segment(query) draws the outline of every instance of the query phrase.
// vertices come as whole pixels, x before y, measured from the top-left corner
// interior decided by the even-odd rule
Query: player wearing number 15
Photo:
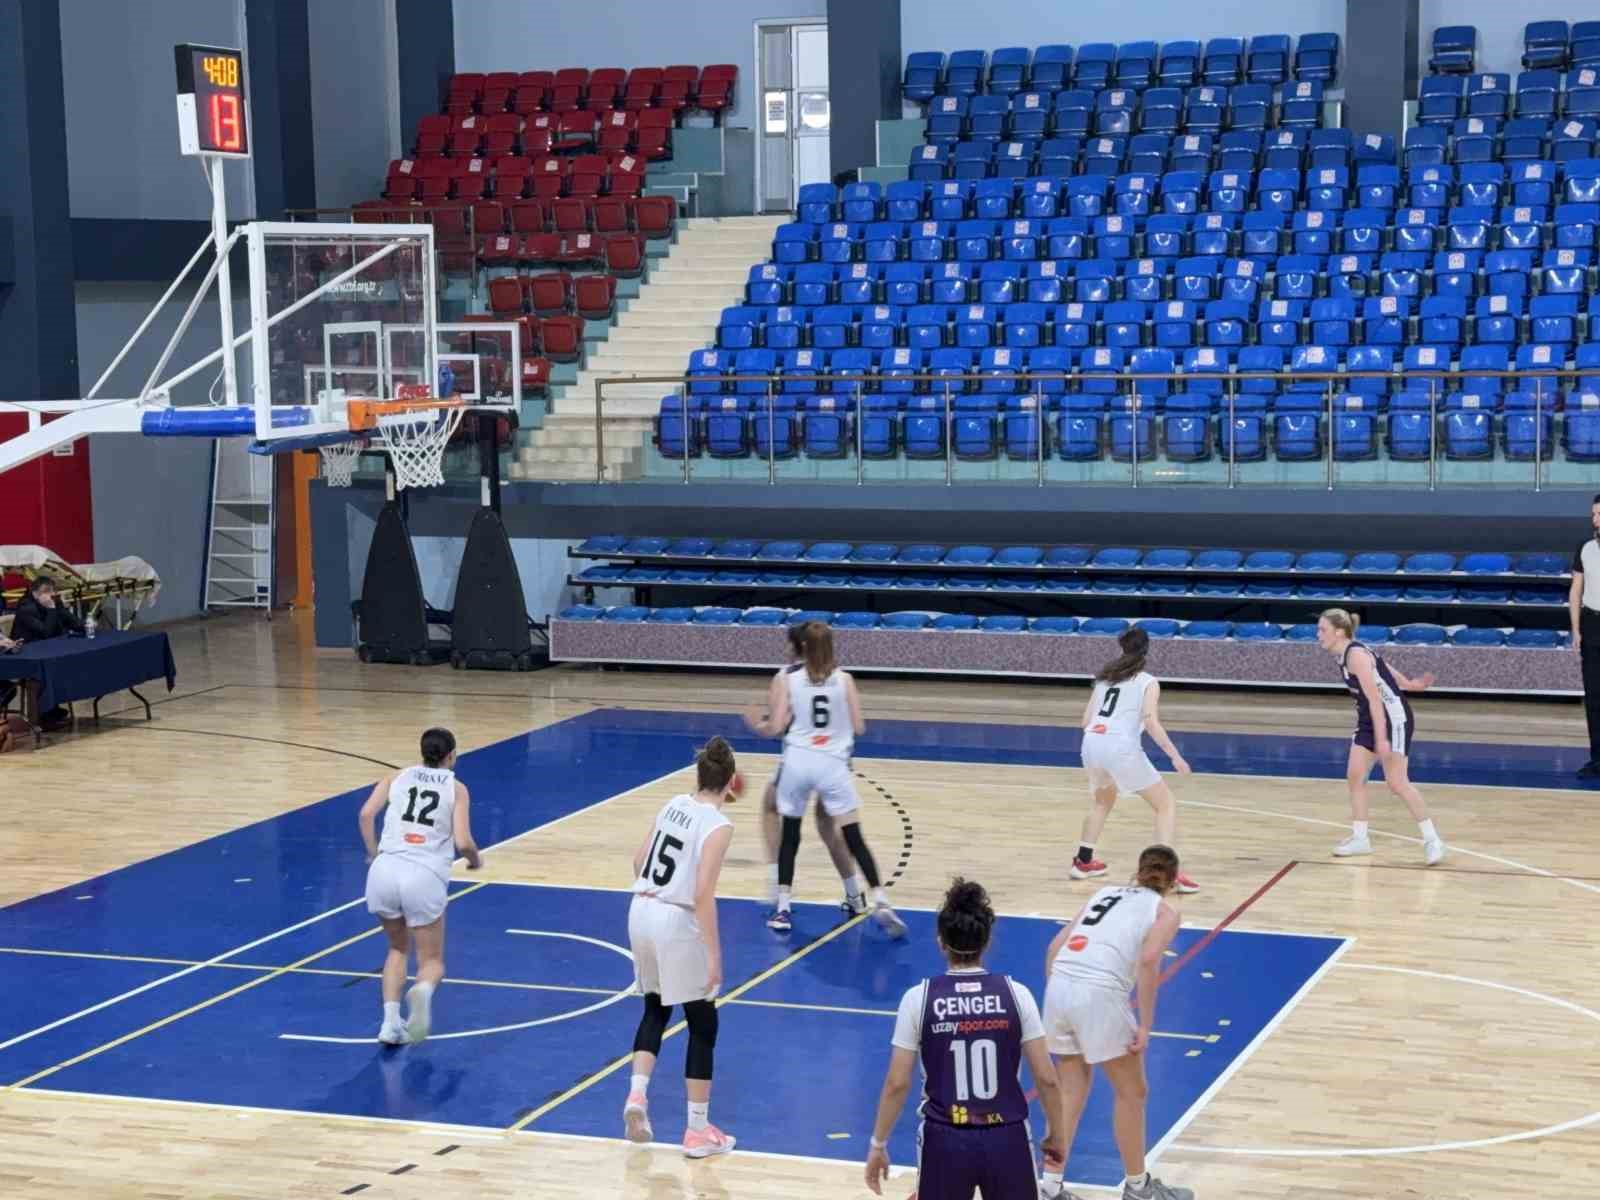
[[[713,1000],[723,978],[715,893],[733,830],[723,811],[738,772],[732,751],[725,739],[714,737],[696,754],[697,792],[678,796],[663,807],[633,858],[634,886],[628,921],[629,940],[644,1010],[633,1045],[632,1079],[624,1110],[625,1137],[634,1143],[648,1143],[654,1137],[647,1111],[648,1088],[673,1005],[682,1004],[689,1033],[686,1052],[687,1125],[682,1148],[689,1158],[703,1158],[731,1151],[736,1140],[709,1123],[709,1103],[719,1016]]]
[[[1048,1121],[1042,1148],[1047,1169],[1059,1169],[1066,1146],[1058,1121],[1061,1110],[1038,1007],[1029,989],[1005,976],[990,974],[981,964],[996,918],[986,892],[978,883],[957,878],[948,890],[937,920],[937,937],[950,969],[909,989],[900,1002],[892,1038],[893,1053],[877,1111],[865,1173],[867,1185],[878,1195],[889,1167],[887,1140],[904,1107],[918,1056],[923,1066],[924,1094],[920,1107],[918,1200],[971,1200],[975,1190],[986,1200],[1033,1200],[1036,1194],[1033,1155],[1028,1124],[1029,1104],[1020,1082],[1020,1065],[1027,1061]]]
[[[432,994],[443,978],[444,917],[452,862],[459,851],[472,871],[482,862],[470,829],[470,797],[467,787],[455,778],[456,742],[450,730],[433,727],[421,736],[422,764],[398,771],[379,781],[360,810],[359,825],[370,863],[366,891],[368,911],[379,917],[390,944],[382,974],[383,1019],[378,1041],[390,1045],[421,1042],[430,1031]],[[400,1006],[410,947],[414,942],[418,960],[417,981],[407,995],[407,1021],[401,1023]],[[379,811],[385,814],[380,842],[374,827]]]

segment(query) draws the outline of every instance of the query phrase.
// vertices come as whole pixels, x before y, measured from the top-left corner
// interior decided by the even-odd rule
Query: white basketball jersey
[[[848,760],[852,754],[854,733],[845,685],[846,675],[837,669],[820,685],[813,684],[806,670],[802,668],[781,674],[788,688],[792,719],[784,738],[785,746],[804,749],[831,755]]]
[[[411,860],[427,867],[442,878],[448,879],[455,854],[453,834],[453,814],[456,798],[456,782],[453,770],[418,765],[401,770],[391,784],[380,842],[380,852]]]
[[[1156,680],[1147,672],[1141,672],[1131,678],[1116,683],[1096,682],[1092,696],[1089,723],[1085,732],[1136,742],[1141,739],[1145,698],[1149,688]]]
[[[1145,940],[1156,919],[1162,899],[1156,891],[1136,886],[1105,887],[1095,893],[1083,915],[1074,926],[1052,965],[1052,973],[1066,978],[1127,992],[1134,988],[1139,957]]]
[[[661,809],[656,819],[653,834],[641,872],[633,887],[634,893],[648,893],[665,902],[690,908],[694,905],[697,882],[705,841],[717,830],[732,822],[712,804],[696,801],[693,796],[685,794],[676,797]]]

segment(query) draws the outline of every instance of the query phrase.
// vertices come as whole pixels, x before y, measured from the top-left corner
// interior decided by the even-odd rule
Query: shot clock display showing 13
[[[175,47],[181,153],[188,155],[213,155],[241,158],[250,157],[244,85],[245,75],[241,49],[181,44]]]

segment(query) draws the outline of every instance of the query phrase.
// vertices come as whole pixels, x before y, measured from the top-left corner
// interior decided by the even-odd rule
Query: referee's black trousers
[[[1600,612],[1585,607],[1580,614],[1581,664],[1585,708],[1590,748],[1590,761],[1600,761]]]

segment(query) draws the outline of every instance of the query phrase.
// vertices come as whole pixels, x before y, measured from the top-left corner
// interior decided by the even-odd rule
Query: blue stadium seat
[[[1401,565],[1401,557],[1395,553],[1383,551],[1384,552],[1362,552],[1351,556],[1347,570],[1356,573],[1385,574],[1399,570]]]
[[[614,623],[643,623],[649,618],[651,611],[648,607],[636,605],[626,605],[608,608],[602,617],[603,621]]]
[[[1237,640],[1250,641],[1273,641],[1282,640],[1283,634],[1282,627],[1277,624],[1268,622],[1245,622],[1234,624],[1233,635]]]
[[[586,584],[604,584],[625,580],[629,568],[618,565],[596,565],[583,569],[578,578]]]
[[[693,607],[669,607],[653,609],[647,619],[647,623],[670,623],[685,624],[695,619],[696,611]]]
[[[1521,648],[1559,648],[1566,644],[1566,636],[1554,630],[1538,629],[1520,629],[1512,632],[1507,640],[1509,646]]]
[[[923,630],[929,623],[931,618],[928,613],[918,612],[898,612],[884,615],[881,622],[883,628],[908,631]]]
[[[1567,574],[1571,561],[1564,555],[1553,553],[1530,553],[1519,556],[1515,561],[1514,570],[1516,574],[1539,575],[1562,575]]]
[[[1294,561],[1293,569],[1297,571],[1316,572],[1344,571],[1348,557],[1339,551],[1309,551],[1300,554]]]
[[[1425,623],[1413,623],[1398,627],[1394,632],[1393,640],[1399,645],[1444,645],[1447,640],[1447,633],[1444,627]]]
[[[1146,568],[1181,569],[1188,567],[1192,560],[1191,551],[1179,548],[1160,548],[1148,551],[1144,556],[1141,565]]]
[[[579,553],[608,554],[619,552],[628,541],[626,537],[611,535],[598,535],[587,538],[578,548]]]
[[[925,103],[932,100],[941,84],[945,60],[944,53],[937,51],[913,52],[907,56],[901,87],[903,98],[918,103]]]
[[[1468,628],[1457,629],[1450,637],[1451,644],[1462,646],[1485,647],[1505,646],[1507,639],[1506,631],[1495,628]]]
[[[1009,633],[1019,633],[1027,630],[1027,618],[1008,614],[987,616],[980,619],[979,625],[982,632]]]
[[[824,624],[832,625],[836,618],[836,614],[830,611],[820,610],[802,610],[789,615],[788,624],[793,625],[803,625],[814,621]]]
[[[1249,553],[1241,566],[1246,570],[1286,571],[1294,568],[1295,556],[1292,552],[1283,550],[1260,550]]]
[[[1129,628],[1129,623],[1126,619],[1097,617],[1086,619],[1080,622],[1077,632],[1087,635],[1117,637]]]
[[[1404,561],[1402,569],[1408,573],[1424,573],[1439,574],[1453,572],[1456,568],[1456,560],[1454,555],[1441,552],[1424,552],[1410,555]]]
[[[740,618],[738,623],[743,626],[768,627],[775,627],[786,624],[788,618],[786,610],[774,608],[753,608],[745,611]]]
[[[1234,549],[1214,548],[1201,551],[1195,556],[1192,565],[1195,570],[1218,571],[1230,571],[1238,569],[1245,559],[1243,553]]]
[[[1135,622],[1136,627],[1142,630],[1151,638],[1170,638],[1178,636],[1181,626],[1179,621],[1169,618],[1145,618]]]
[[[1184,638],[1198,640],[1219,640],[1229,638],[1233,632],[1233,626],[1231,622],[1220,620],[1195,620],[1186,622],[1181,633]]]
[[[1126,568],[1138,566],[1142,557],[1142,551],[1135,548],[1121,547],[1108,547],[1100,550],[1093,555],[1090,565],[1102,568]]]
[[[1477,28],[1470,25],[1439,26],[1434,30],[1429,65],[1430,71],[1466,74],[1472,72],[1477,40]]]
[[[1456,568],[1468,574],[1505,574],[1510,573],[1512,565],[1510,556],[1505,554],[1480,552],[1464,555],[1458,563]]]
[[[606,611],[605,609],[597,606],[580,604],[566,608],[558,614],[560,619],[566,620],[590,622],[602,619]]]
[[[1314,622],[1288,625],[1283,631],[1283,637],[1286,641],[1307,643],[1317,641],[1317,626]]]
[[[876,628],[879,623],[879,616],[874,612],[842,612],[837,614],[833,621],[833,627],[843,629],[869,629]]]
[[[1077,546],[1060,546],[1047,549],[1044,558],[1044,565],[1048,567],[1080,567],[1086,565],[1090,560],[1092,553],[1088,548]]]
[[[976,616],[969,614],[941,614],[932,620],[929,627],[937,631],[970,631],[978,629],[979,620]]]

